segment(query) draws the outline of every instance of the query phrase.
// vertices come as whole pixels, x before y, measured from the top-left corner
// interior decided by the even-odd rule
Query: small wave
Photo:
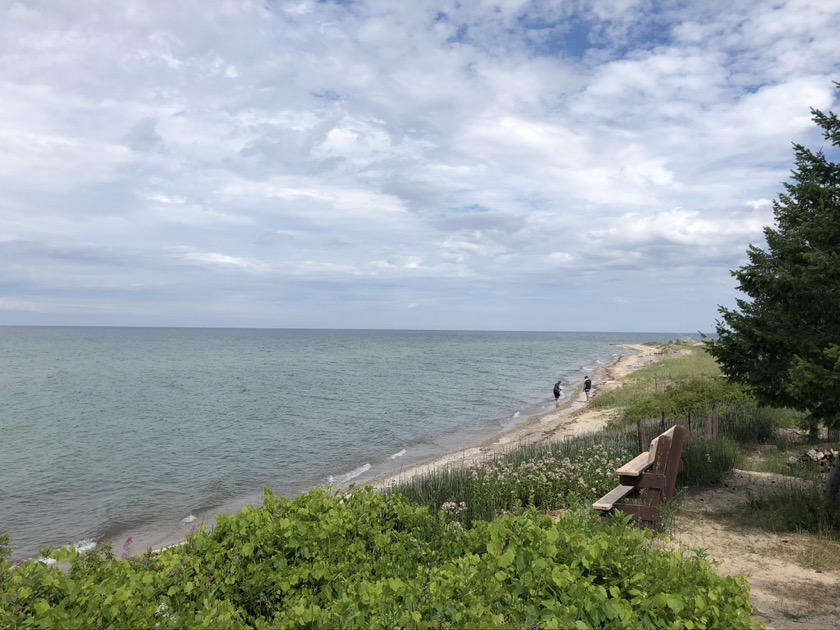
[[[72,546],[77,552],[82,553],[89,551],[96,548],[97,544],[96,540],[90,539],[85,539],[76,543]]]
[[[186,518],[181,519],[181,523],[187,524],[193,522],[198,519],[194,515],[190,513]]]
[[[79,553],[84,553],[92,550],[96,548],[97,544],[96,540],[92,539],[84,539],[76,543],[62,547],[62,549],[66,549],[71,548],[75,550]],[[35,558],[22,558],[15,563],[15,567],[25,562],[30,561],[38,562],[48,566],[52,566],[57,564],[57,560],[47,557],[42,556]]]
[[[518,411],[512,415],[512,418],[518,418],[520,416],[520,412]]]
[[[328,484],[340,484],[345,483],[359,476],[371,469],[371,463],[365,463],[365,464],[343,475],[337,477],[330,475],[328,478]]]
[[[398,452],[393,454],[388,457],[389,460],[394,460],[405,455],[407,451],[405,450],[407,449],[403,449]]]

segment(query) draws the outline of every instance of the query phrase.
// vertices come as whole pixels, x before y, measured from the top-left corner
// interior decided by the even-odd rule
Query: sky
[[[0,0],[0,325],[65,325],[665,332],[712,332],[721,306],[731,307],[739,294],[731,271],[746,263],[747,245],[764,246],[763,227],[773,225],[773,205],[794,167],[793,142],[818,150],[826,144],[811,118],[811,108],[838,111],[840,4],[834,0],[473,0],[293,0]]]

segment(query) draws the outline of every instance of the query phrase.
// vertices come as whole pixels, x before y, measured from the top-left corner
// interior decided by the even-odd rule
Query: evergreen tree
[[[830,427],[840,427],[840,164],[830,161],[822,150],[815,152],[794,143],[795,165],[791,179],[774,203],[775,228],[765,227],[766,250],[750,245],[747,251],[749,263],[732,273],[738,282],[738,289],[750,299],[736,299],[736,309],[718,308],[722,319],[716,323],[717,341],[706,341],[706,348],[718,361],[729,380],[747,385],[761,402],[809,412],[815,429],[821,421]],[[830,143],[829,154],[835,156],[840,145],[840,122],[835,114],[811,109],[813,119]]]

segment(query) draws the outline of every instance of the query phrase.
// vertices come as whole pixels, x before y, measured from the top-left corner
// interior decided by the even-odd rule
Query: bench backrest
[[[652,441],[650,450],[651,472],[665,475],[665,485],[663,493],[665,500],[672,500],[676,494],[676,478],[680,470],[681,457],[687,429],[681,425],[674,425],[667,431],[660,435]]]

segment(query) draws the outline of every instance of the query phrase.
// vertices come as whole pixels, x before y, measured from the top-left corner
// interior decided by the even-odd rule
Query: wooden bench
[[[607,514],[615,510],[632,515],[645,527],[650,527],[660,518],[660,502],[672,500],[676,493],[676,478],[682,467],[681,457],[686,431],[682,425],[675,425],[652,440],[650,448],[622,466],[616,471],[620,484],[593,504],[594,509]],[[627,503],[624,499],[637,498],[642,500],[634,503]]]

